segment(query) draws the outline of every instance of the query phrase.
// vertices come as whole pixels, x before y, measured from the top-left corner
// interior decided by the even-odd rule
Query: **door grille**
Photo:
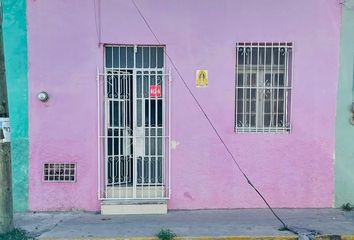
[[[170,94],[169,75],[165,73],[164,62],[164,47],[160,46],[105,46],[105,67],[103,75],[103,84],[99,84],[98,95],[103,108],[99,113],[104,116],[98,118],[103,121],[103,126],[99,126],[100,136],[99,146],[102,151],[99,162],[103,169],[99,171],[100,184],[100,197],[104,199],[164,199],[169,198],[170,192],[170,151],[169,147],[170,137],[170,130],[168,122],[170,121],[169,107],[170,103],[169,98]]]

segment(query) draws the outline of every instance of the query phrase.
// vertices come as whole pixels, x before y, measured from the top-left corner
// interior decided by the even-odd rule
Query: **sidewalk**
[[[177,236],[182,238],[211,239],[228,237],[229,240],[264,239],[269,237],[279,239],[294,239],[298,236],[285,231],[278,231],[281,226],[268,209],[240,209],[238,210],[209,210],[187,211],[171,211],[166,215],[136,215],[114,216],[103,216],[99,214],[83,212],[53,213],[27,213],[15,214],[15,225],[29,232],[40,239],[130,239],[139,237],[152,238],[163,228],[171,229]],[[289,226],[301,227],[318,231],[323,235],[339,235],[334,239],[349,239],[354,240],[354,212],[347,212],[337,209],[277,209],[276,211],[285,222]]]

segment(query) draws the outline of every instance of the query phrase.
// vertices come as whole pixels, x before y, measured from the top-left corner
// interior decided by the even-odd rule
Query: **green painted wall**
[[[344,203],[348,202],[354,204],[354,125],[350,125],[350,119],[352,115],[351,110],[351,104],[354,100],[353,98],[354,94],[353,88],[354,78],[354,0],[346,0],[342,8],[341,44],[340,57],[340,76],[338,88],[336,132],[336,145],[335,168],[335,206],[339,207]]]
[[[3,27],[4,33],[5,55],[6,76],[8,88],[12,146],[13,184],[14,211],[23,211],[27,210],[28,196],[28,87],[27,74],[28,70],[27,63],[27,42],[26,19],[26,0],[3,0]]]

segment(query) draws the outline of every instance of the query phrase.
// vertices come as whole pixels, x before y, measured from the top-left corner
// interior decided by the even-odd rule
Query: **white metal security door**
[[[100,161],[103,166],[104,181],[102,199],[165,199],[170,197],[170,182],[169,173],[170,166],[169,137],[170,133],[167,124],[170,120],[169,107],[169,75],[165,73],[164,64],[164,50],[162,46],[105,46],[105,65],[103,94],[104,102],[104,128],[103,140],[104,152],[103,161]]]

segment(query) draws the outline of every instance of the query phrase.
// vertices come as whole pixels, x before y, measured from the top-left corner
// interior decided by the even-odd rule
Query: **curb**
[[[186,237],[188,236],[182,237],[175,237],[174,240],[296,240],[299,238],[295,235],[285,235],[283,236],[219,236],[204,236]],[[41,240],[159,240],[155,237],[71,237],[73,238],[67,237],[42,237]],[[315,237],[315,240],[354,240],[354,235],[319,235]]]

